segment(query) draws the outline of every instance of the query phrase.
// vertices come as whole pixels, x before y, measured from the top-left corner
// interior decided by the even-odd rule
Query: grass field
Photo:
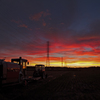
[[[82,70],[64,71],[50,71],[48,72],[50,77],[47,77],[49,78],[45,80],[41,80],[33,84],[34,83],[30,83],[29,86],[25,87],[14,87],[10,89],[11,88],[6,88],[1,91],[0,92],[1,99],[10,100],[43,100],[100,100],[100,69],[80,69]]]

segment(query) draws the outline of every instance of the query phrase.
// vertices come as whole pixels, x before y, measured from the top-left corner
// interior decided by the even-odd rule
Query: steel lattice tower
[[[49,41],[47,41],[47,55],[46,66],[49,67],[50,65],[49,54]]]

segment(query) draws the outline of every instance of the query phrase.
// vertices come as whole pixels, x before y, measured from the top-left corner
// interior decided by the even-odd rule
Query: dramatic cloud
[[[0,58],[2,59],[6,57],[6,61],[10,61],[11,58],[16,58],[22,56],[22,57],[27,59],[30,61],[30,65],[34,65],[38,63],[41,63],[46,65],[47,49],[47,41],[49,41],[49,53],[50,65],[55,66],[61,66],[62,64],[62,58],[63,60],[64,66],[79,66],[77,67],[84,66],[96,66],[100,65],[100,59],[99,61],[100,55],[100,15],[99,11],[100,7],[99,5],[100,1],[94,1],[90,2],[90,0],[58,0],[26,0],[15,0],[17,1],[9,0],[11,1],[6,0],[1,0],[0,10],[1,13],[0,18]]]

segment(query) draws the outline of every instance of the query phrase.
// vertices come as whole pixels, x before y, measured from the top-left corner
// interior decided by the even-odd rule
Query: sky
[[[0,59],[5,59],[5,61],[9,61],[13,58],[16,58],[21,57],[26,59],[30,62],[29,66],[33,66],[36,64],[45,64],[46,66],[47,54],[47,41],[49,41],[49,52],[50,66],[57,66],[78,67],[100,66],[100,0],[0,0]]]

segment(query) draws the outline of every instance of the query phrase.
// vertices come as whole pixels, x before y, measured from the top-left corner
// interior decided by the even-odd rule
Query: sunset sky
[[[62,62],[62,56],[63,58],[63,66],[72,67],[81,67],[96,66],[100,66],[100,0],[0,0],[0,59],[5,59],[6,61],[10,61],[10,59],[15,58],[22,57],[29,60],[30,64],[30,65],[41,64],[46,64],[47,50],[47,41],[49,41],[50,45],[50,65],[53,66],[62,66],[61,60]]]

